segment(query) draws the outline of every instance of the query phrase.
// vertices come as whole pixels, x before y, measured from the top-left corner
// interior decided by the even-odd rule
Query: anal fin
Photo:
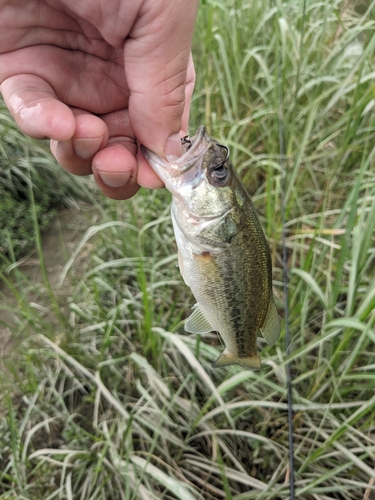
[[[205,317],[198,304],[195,304],[192,309],[194,310],[185,323],[184,327],[185,331],[190,333],[197,334],[206,334],[214,331],[214,329]]]

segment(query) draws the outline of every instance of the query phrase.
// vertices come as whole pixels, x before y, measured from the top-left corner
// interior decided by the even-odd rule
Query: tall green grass
[[[270,348],[259,338],[263,367],[258,373],[234,367],[214,371],[210,366],[222,348],[216,334],[201,338],[183,333],[183,323],[194,301],[178,273],[175,245],[169,217],[169,194],[163,190],[156,192],[143,191],[126,203],[103,201],[107,212],[89,229],[66,264],[61,280],[75,285],[68,297],[41,295],[40,305],[51,310],[54,299],[65,309],[64,319],[46,319],[13,284],[13,294],[19,300],[14,322],[8,326],[24,340],[20,353],[13,357],[7,373],[12,382],[4,393],[0,429],[0,498],[51,499],[179,499],[288,500],[288,441],[284,331],[276,347]],[[279,125],[281,119],[285,138],[287,237],[290,300],[291,360],[293,377],[296,498],[310,500],[362,500],[374,498],[375,332],[375,209],[373,49],[375,45],[373,3],[298,1],[285,2],[207,0],[201,4],[194,44],[198,80],[191,116],[191,132],[204,122],[210,133],[230,146],[232,158],[252,194],[271,245],[274,267],[274,291],[282,315],[283,292],[281,264],[281,169]],[[79,269],[89,243],[91,250],[86,272]]]
[[[36,240],[35,225],[34,217],[42,230],[47,228],[59,208],[77,206],[78,200],[92,201],[93,197],[85,182],[81,181],[72,182],[71,175],[60,168],[52,159],[46,142],[37,142],[25,137],[18,129],[6,109],[4,102],[0,96],[0,269],[4,270],[8,264],[12,264],[30,252]]]

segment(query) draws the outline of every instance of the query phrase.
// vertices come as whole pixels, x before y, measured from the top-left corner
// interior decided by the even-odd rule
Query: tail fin
[[[255,369],[261,369],[261,363],[259,353],[254,356],[246,357],[238,357],[231,355],[226,349],[212,365],[215,368],[223,367],[232,365],[237,364],[246,368]]]

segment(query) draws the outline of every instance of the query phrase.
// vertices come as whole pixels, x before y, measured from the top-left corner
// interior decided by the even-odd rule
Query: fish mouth
[[[211,146],[211,141],[209,140],[204,126],[200,126],[196,134],[191,139],[187,136],[181,139],[182,146],[185,151],[182,156],[171,161],[161,158],[141,144],[140,149],[143,155],[156,173],[165,182],[167,177],[177,177],[184,174],[200,161]]]

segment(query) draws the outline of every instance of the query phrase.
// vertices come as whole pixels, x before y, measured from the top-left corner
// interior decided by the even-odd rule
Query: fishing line
[[[281,208],[282,230],[282,252],[283,272],[284,294],[285,335],[285,352],[287,359],[291,353],[291,349],[289,325],[289,299],[288,260],[286,240],[286,205],[287,165],[285,159],[285,145],[282,102],[283,104],[283,97],[281,81],[281,70],[280,53],[278,50],[277,57],[277,71],[278,117],[280,155],[281,179],[281,190],[282,204]],[[292,376],[291,361],[287,361],[286,366],[286,379],[288,418],[289,472],[289,480],[290,500],[295,500],[294,450],[293,415],[293,383]],[[306,0],[303,0],[302,9],[302,19],[300,34],[300,62],[302,58],[302,50],[305,26],[306,6]],[[298,64],[296,79],[296,98],[299,86],[300,70],[300,64]]]
[[[288,358],[291,352],[290,345],[289,320],[288,266],[288,260],[286,243],[285,214],[287,173],[287,169],[285,159],[285,148],[283,124],[282,97],[280,61],[278,53],[277,62],[278,113],[279,138],[280,152],[281,182],[281,193],[282,245],[283,278],[284,288],[284,305],[285,327],[285,353]],[[295,500],[294,456],[293,418],[293,397],[292,384],[291,361],[286,362],[286,379],[288,418],[288,434],[289,456],[289,480],[290,500]]]

